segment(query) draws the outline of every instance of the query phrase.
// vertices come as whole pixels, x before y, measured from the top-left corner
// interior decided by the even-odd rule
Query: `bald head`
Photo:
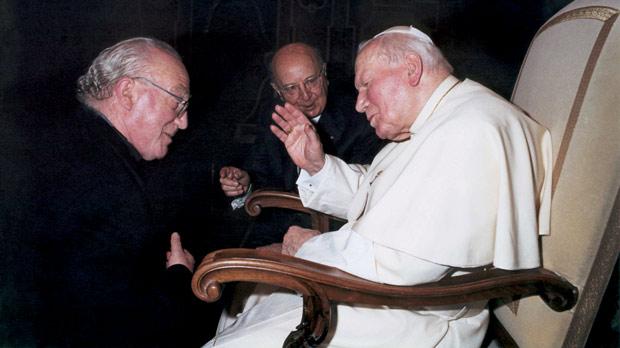
[[[316,66],[320,69],[324,63],[323,59],[317,49],[307,44],[300,42],[294,42],[286,45],[277,50],[271,61],[270,69],[272,80],[274,80],[276,73],[276,66],[284,64],[284,61],[295,57],[302,57],[302,59],[308,59],[313,61]]]
[[[280,48],[273,57],[271,62],[272,86],[281,98],[284,101],[294,105],[302,111],[307,117],[312,118],[321,114],[325,107],[327,100],[327,87],[328,83],[325,74],[325,64],[323,60],[316,49],[304,43],[291,43]]]

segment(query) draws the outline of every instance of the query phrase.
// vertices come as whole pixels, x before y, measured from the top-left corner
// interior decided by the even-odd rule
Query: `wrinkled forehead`
[[[367,44],[361,48],[357,55],[355,62],[355,68],[356,74],[360,70],[367,67],[369,63],[374,61],[379,58],[379,47],[378,42],[372,41]]]

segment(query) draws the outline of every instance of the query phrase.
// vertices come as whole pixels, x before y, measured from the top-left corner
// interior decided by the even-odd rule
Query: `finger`
[[[279,128],[286,133],[290,133],[292,131],[293,125],[284,117],[276,111],[276,112],[272,113],[272,118]],[[280,111],[285,111],[287,110],[283,108],[278,106]]]
[[[221,185],[231,187],[238,187],[240,184],[237,179],[224,178],[220,178],[219,182],[220,180]]]
[[[283,106],[279,105],[275,105],[275,115],[282,120],[286,122],[292,121],[294,118],[290,111]]]
[[[222,167],[219,172],[219,176],[221,177],[225,177],[227,174],[227,167]]]
[[[288,112],[288,116],[287,120],[289,123],[296,124],[310,124],[309,120],[304,113],[295,106],[294,105],[289,103],[285,103],[284,105],[284,109]]]
[[[166,258],[167,262],[169,260],[171,256],[171,252],[169,251],[167,251],[166,254]]]
[[[192,263],[195,263],[195,260],[193,256],[188,250],[184,249],[183,250],[183,251],[186,257],[186,259]]]
[[[222,191],[227,192],[233,192],[242,191],[242,189],[238,187],[234,186],[236,187],[227,186],[223,186],[222,189]]]
[[[308,138],[309,138],[312,143],[316,142],[320,142],[320,141],[319,137],[315,129],[310,125],[307,124],[303,127],[303,131]]]
[[[273,134],[283,143],[285,143],[288,137],[288,134],[286,133],[281,129],[274,125],[270,125],[270,129]]]
[[[234,178],[239,181],[243,179],[248,176],[249,176],[246,171],[240,169],[236,169]]]
[[[171,243],[171,247],[170,251],[172,254],[181,253],[183,252],[183,247],[182,247],[180,235],[176,232],[172,232],[170,242]]]

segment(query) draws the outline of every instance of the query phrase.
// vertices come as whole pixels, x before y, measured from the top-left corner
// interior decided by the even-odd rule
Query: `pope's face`
[[[163,52],[157,52],[152,55],[151,65],[144,79],[134,79],[138,97],[135,103],[130,116],[126,121],[128,131],[126,135],[128,140],[137,150],[145,160],[161,159],[166,155],[173,137],[179,129],[184,129],[188,127],[187,113],[186,109],[179,113],[179,100],[169,93],[187,100],[189,96],[189,77],[182,63],[175,58]]]
[[[365,113],[368,120],[379,138],[395,141],[403,140],[410,137],[409,129],[412,123],[410,119],[411,112],[406,91],[408,83],[407,76],[407,67],[403,64],[389,63],[385,57],[375,54],[377,49],[373,45],[364,48],[357,57],[355,69],[355,86],[358,91],[358,96],[356,104],[356,110],[361,113]]]
[[[310,118],[320,115],[324,110],[327,100],[327,80],[324,73],[324,67],[319,64],[309,52],[289,52],[280,54],[274,66],[274,87],[285,101],[295,106],[307,116]]]

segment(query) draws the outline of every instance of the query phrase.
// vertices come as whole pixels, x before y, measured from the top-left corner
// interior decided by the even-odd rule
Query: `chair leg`
[[[514,340],[498,319],[497,319],[492,310],[490,310],[489,326],[481,347],[486,348],[494,347],[505,348],[518,348],[518,346]]]
[[[330,326],[332,313],[330,303],[324,297],[317,295],[310,296],[304,295],[303,300],[303,313],[301,322],[296,328],[296,330],[291,332],[287,337],[283,345],[286,348],[298,348],[315,347],[321,344],[327,335]]]

